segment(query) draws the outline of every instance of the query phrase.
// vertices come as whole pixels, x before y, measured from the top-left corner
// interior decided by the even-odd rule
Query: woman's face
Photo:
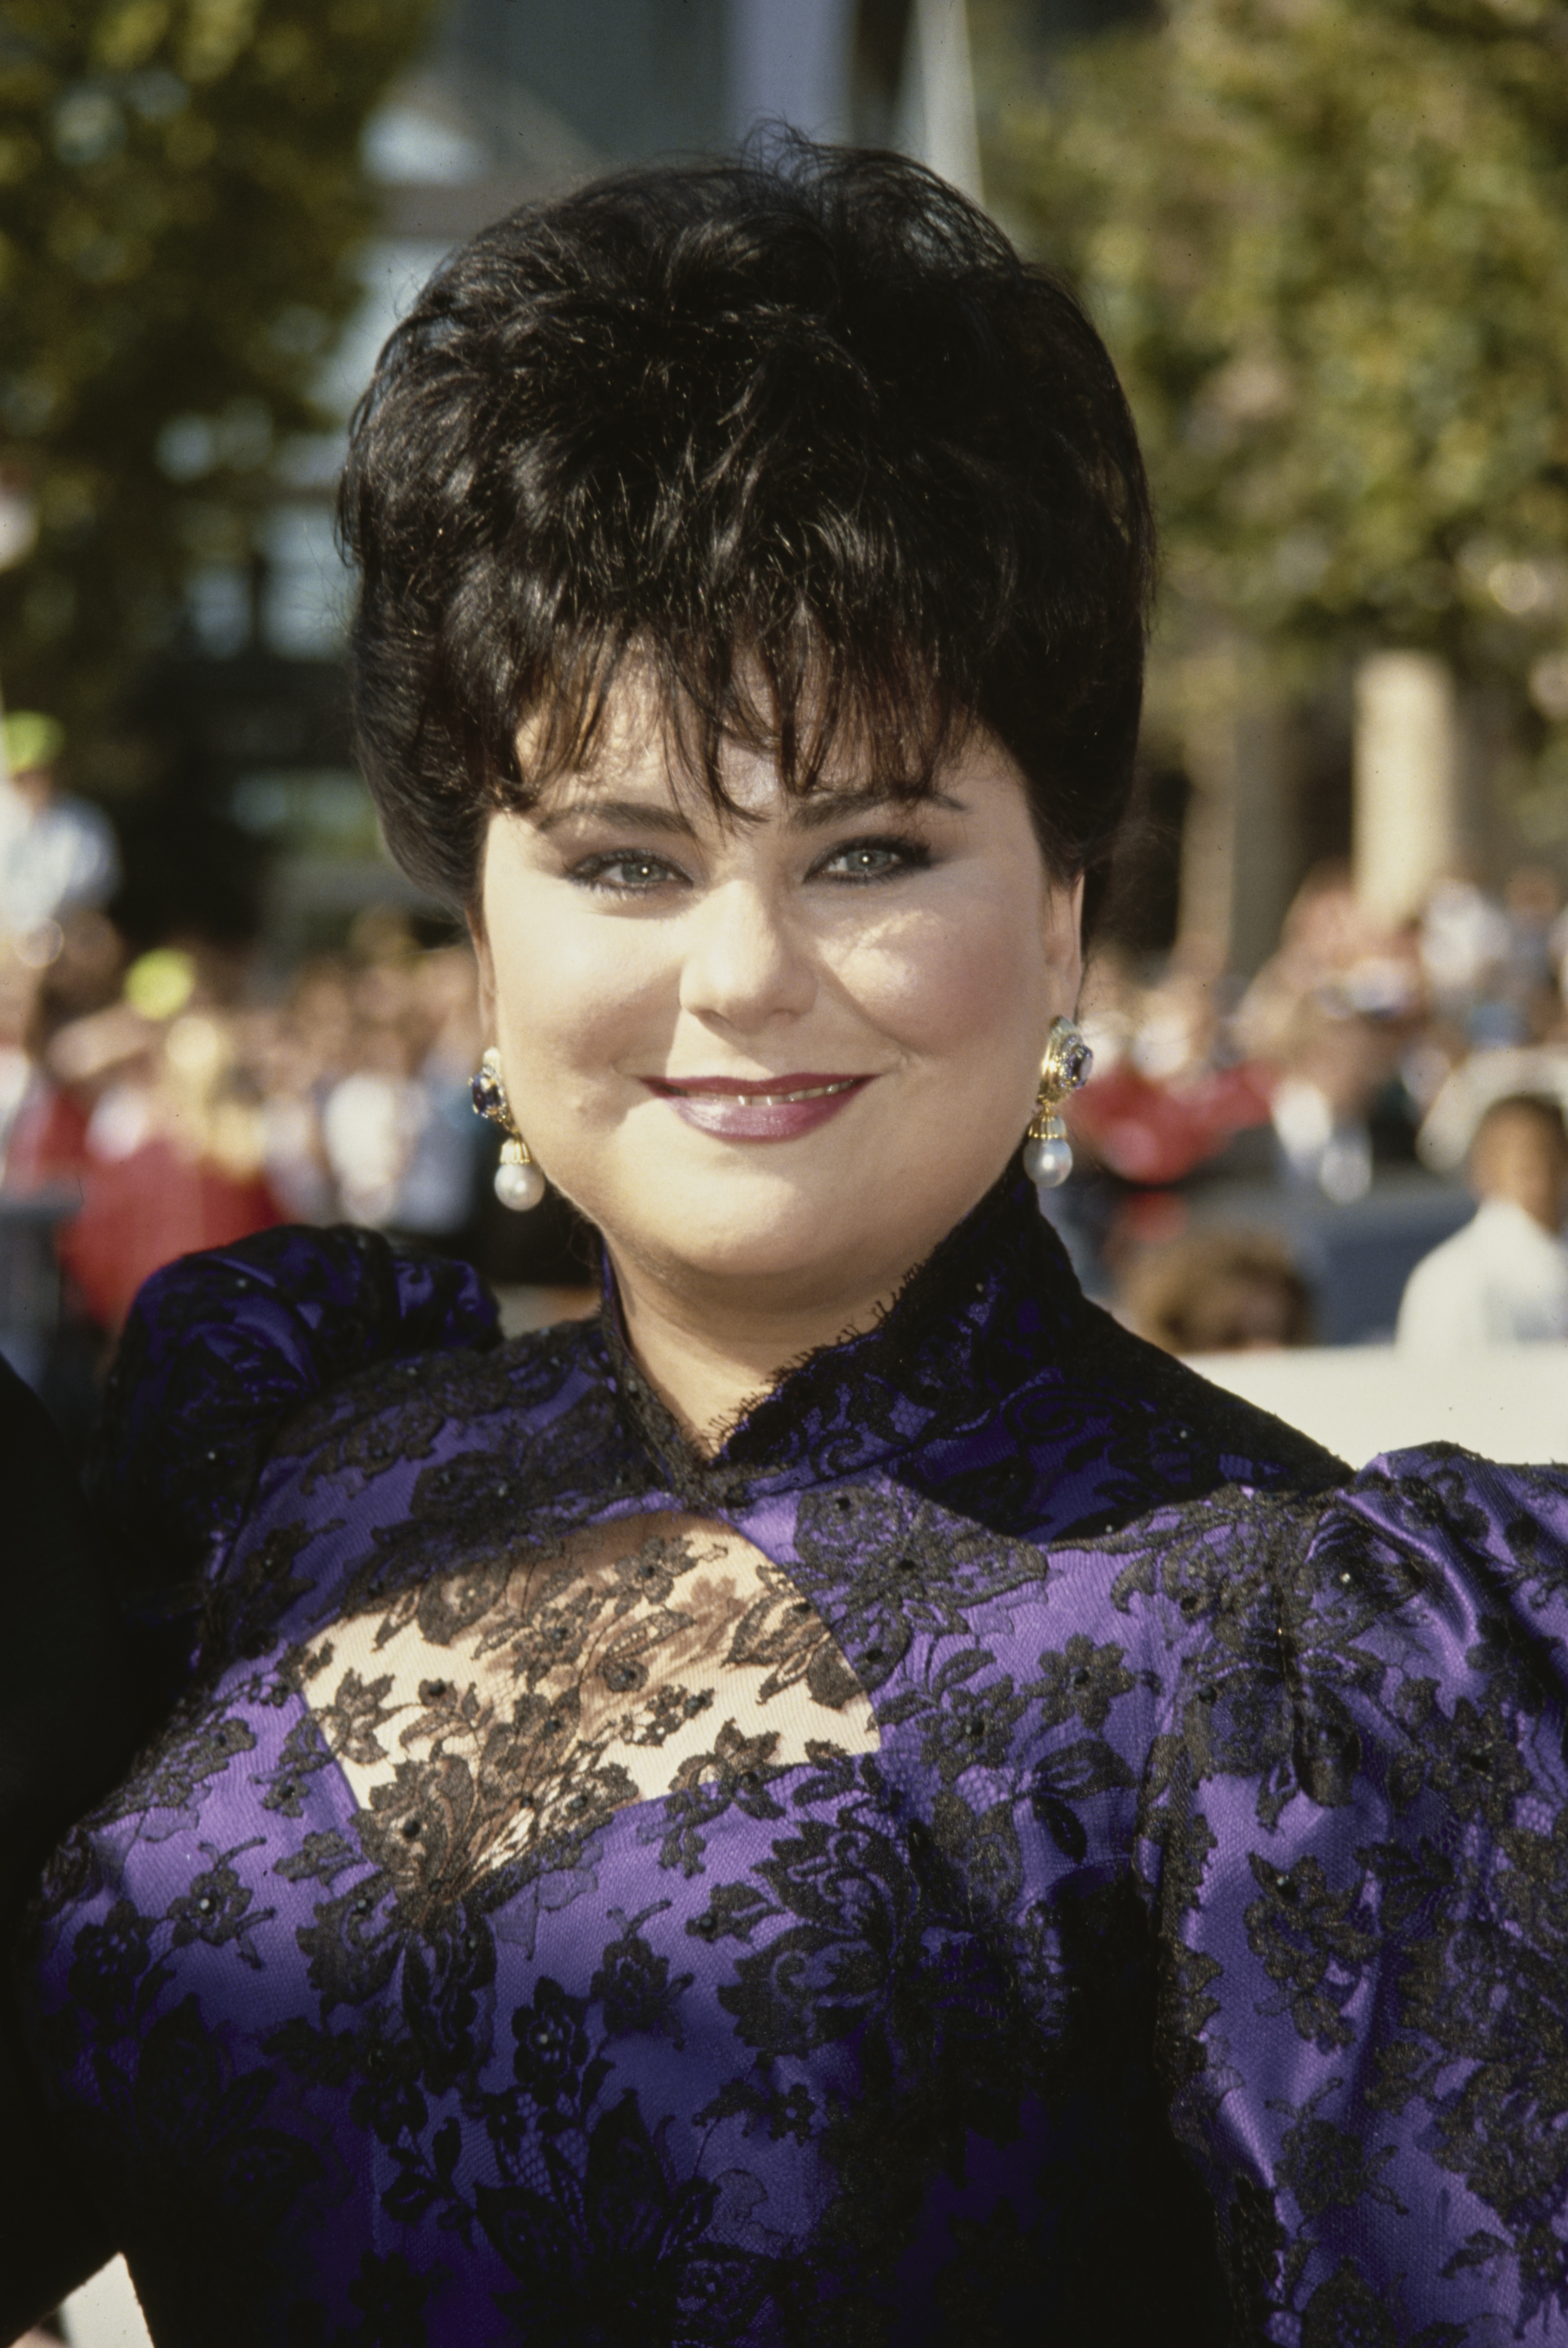
[[[1028,1124],[1050,1021],[1074,1004],[1079,977],[1078,894],[1048,878],[1016,767],[982,734],[938,773],[937,796],[912,807],[868,796],[845,770],[804,802],[786,797],[771,759],[734,749],[724,773],[741,817],[722,820],[700,788],[671,776],[661,732],[625,704],[591,769],[562,778],[530,812],[492,818],[482,871],[480,963],[509,1099],[518,1126],[545,1172],[603,1232],[620,1280],[801,1311],[845,1309],[887,1293],[988,1189]]]

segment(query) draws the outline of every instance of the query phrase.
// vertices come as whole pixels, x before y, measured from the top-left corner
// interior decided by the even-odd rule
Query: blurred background
[[[1568,1161],[1546,1117],[1529,1178],[1471,1177],[1519,1223],[1512,1278],[1536,1303],[1487,1335],[1536,1340],[1530,1377],[1486,1388],[1459,1348],[1435,1384],[1392,1344],[1410,1271],[1472,1217],[1466,1166],[1489,1104],[1568,1101],[1568,4],[1553,0],[0,0],[0,667],[9,780],[0,784],[0,1345],[75,1433],[86,1425],[107,1347],[141,1278],[170,1256],[283,1219],[355,1220],[466,1254],[500,1287],[511,1327],[585,1307],[590,1255],[563,1205],[508,1218],[491,1194],[495,1138],[466,1104],[479,1043],[472,964],[459,932],[391,867],[350,756],[332,497],[349,413],[384,333],[445,251],[504,210],[633,160],[726,148],[767,120],[919,154],[1079,287],[1124,371],[1148,450],[1164,530],[1164,572],[1134,833],[1112,885],[1084,1001],[1097,1074],[1073,1109],[1078,1169],[1052,1209],[1087,1286],[1162,1344],[1196,1354],[1363,1455],[1399,1395],[1425,1433],[1480,1431],[1495,1447],[1568,1449],[1568,1262],[1558,1237]]]

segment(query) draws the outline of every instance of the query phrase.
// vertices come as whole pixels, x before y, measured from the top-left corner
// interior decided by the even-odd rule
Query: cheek
[[[1048,973],[1041,954],[1040,922],[1015,908],[989,901],[967,905],[956,914],[920,917],[848,950],[841,964],[842,979],[869,1018],[917,1058],[933,1061],[974,1061],[977,1070],[997,1058],[1039,1056],[1048,1024]]]
[[[657,938],[648,931],[608,921],[556,885],[525,885],[509,891],[503,922],[490,925],[497,1035],[519,1094],[539,1084],[564,1088],[569,1098],[584,1101],[628,1054],[657,1045],[662,1006],[671,991]]]

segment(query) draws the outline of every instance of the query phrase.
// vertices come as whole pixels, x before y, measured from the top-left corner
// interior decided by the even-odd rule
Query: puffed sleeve
[[[1147,1787],[1145,1863],[1160,1921],[1166,1987],[1164,2049],[1177,2131],[1210,2179],[1246,2336],[1294,2348],[1472,2348],[1510,2339],[1568,2343],[1568,1471],[1497,1468],[1444,1447],[1376,1461],[1293,1536],[1266,1512],[1227,1535],[1195,1519],[1160,1564],[1172,1694]]]
[[[153,1623],[190,1615],[223,1563],[262,1463],[285,1420],[326,1388],[382,1362],[498,1341],[495,1303],[469,1266],[360,1229],[283,1227],[222,1249],[183,1258],[153,1276],[139,1292],[112,1365],[88,1484],[95,1517],[116,1558],[123,1606],[131,1619]]]

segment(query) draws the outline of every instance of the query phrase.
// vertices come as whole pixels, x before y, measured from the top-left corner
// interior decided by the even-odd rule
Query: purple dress
[[[1083,1301],[1027,1189],[1002,1185],[938,1251],[877,1331],[809,1359],[704,1463],[682,1443],[605,1316],[501,1345],[475,1290],[342,1233],[282,1232],[172,1267],[144,1292],[114,1385],[108,1481],[137,1605],[200,1648],[168,1723],[125,1782],[56,1852],[32,1913],[22,1982],[26,2044],[58,2137],[111,2218],[160,2343],[622,2343],[624,2348],[1266,2341],[1303,2348],[1568,2341],[1568,1780],[1563,1756],[1568,1475],[1495,1468],[1440,1446],[1350,1473],[1314,1446],[1134,1342]]]

